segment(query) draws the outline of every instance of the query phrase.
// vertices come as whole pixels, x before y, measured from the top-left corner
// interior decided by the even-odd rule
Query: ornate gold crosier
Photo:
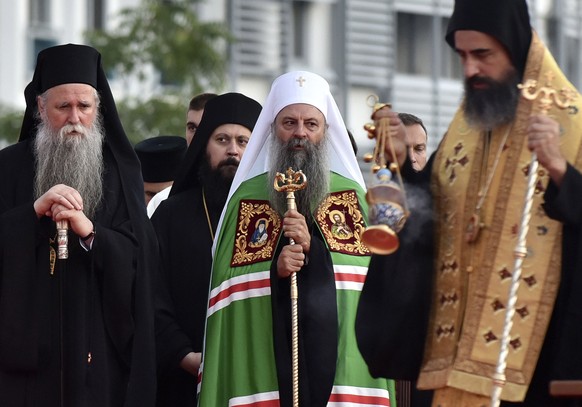
[[[298,294],[296,273],[294,271],[291,275],[291,294],[292,326],[292,370],[293,392],[293,406],[298,407],[299,403],[298,341]],[[304,189],[307,185],[307,178],[301,170],[295,172],[290,166],[286,171],[286,175],[282,173],[277,173],[274,182],[274,189],[278,192],[285,192],[287,201],[287,209],[297,209],[296,205],[294,192]],[[290,244],[295,244],[294,240],[290,238]]]
[[[524,202],[524,206],[520,223],[517,244],[514,250],[514,269],[510,286],[503,329],[499,356],[495,372],[493,376],[493,383],[490,407],[498,407],[500,402],[500,395],[506,381],[505,374],[509,344],[511,340],[510,332],[513,325],[513,317],[516,311],[517,293],[520,282],[523,261],[527,253],[526,238],[528,232],[534,193],[536,188],[538,163],[536,154],[532,153],[528,174],[528,180]],[[541,115],[546,115],[553,106],[564,109],[576,98],[576,93],[573,89],[563,88],[558,91],[551,86],[555,75],[549,71],[545,75],[546,85],[538,87],[538,81],[530,79],[523,84],[518,85],[523,98],[532,101],[537,101],[537,109]]]
[[[552,82],[555,76],[553,72],[547,72],[545,75],[546,81],[546,85],[538,88],[538,80],[528,79],[524,84],[519,84],[518,88],[522,90],[521,95],[526,99],[532,101],[537,100],[539,113],[546,116],[548,112],[554,105],[561,109],[567,108],[572,101],[576,98],[576,93],[574,90],[567,88],[563,88],[558,91],[552,87]]]

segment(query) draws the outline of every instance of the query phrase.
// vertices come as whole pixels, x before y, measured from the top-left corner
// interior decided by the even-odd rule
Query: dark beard
[[[62,184],[72,187],[80,193],[83,201],[83,212],[89,219],[93,219],[101,203],[103,192],[103,172],[104,168],[102,146],[104,134],[101,122],[101,117],[98,113],[92,126],[88,128],[78,125],[74,129],[84,135],[65,135],[71,130],[71,126],[65,126],[61,129],[52,129],[45,118],[40,122],[34,142],[34,151],[36,166],[35,172],[34,189],[35,198],[38,198],[55,185]]]
[[[209,157],[205,155],[205,158],[201,164],[199,171],[199,179],[203,187],[209,211],[213,214],[213,219],[218,219],[226,202],[231,185],[238,167],[239,161],[233,158],[229,158],[220,162],[215,169],[211,168],[209,162]]]
[[[302,170],[307,179],[307,188],[294,193],[298,212],[304,216],[309,226],[313,223],[312,213],[323,200],[329,191],[329,179],[330,175],[326,141],[328,137],[324,137],[323,141],[317,144],[313,144],[306,139],[291,138],[287,143],[280,141],[275,135],[271,148],[270,154],[273,160],[269,174],[269,181],[270,201],[275,210],[282,215],[287,211],[286,193],[274,191],[273,184],[277,172],[284,173],[290,167],[295,171]],[[303,146],[303,150],[293,150],[298,145]]]
[[[517,87],[520,81],[519,76],[516,70],[512,68],[500,82],[486,77],[473,77],[466,79],[464,84],[465,92],[465,97],[464,112],[468,123],[482,130],[491,130],[501,125],[509,123],[514,119],[519,99],[519,90]],[[477,83],[483,83],[489,86],[484,89],[476,89],[472,86]]]

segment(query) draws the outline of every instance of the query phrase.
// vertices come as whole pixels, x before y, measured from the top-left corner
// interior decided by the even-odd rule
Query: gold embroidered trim
[[[316,221],[320,228],[330,250],[336,252],[353,255],[357,255],[366,256],[371,254],[368,249],[361,240],[361,235],[366,226],[356,194],[355,190],[350,190],[332,193],[325,199],[319,207],[316,214]]]
[[[270,206],[268,201],[262,200],[242,200],[239,206],[238,219],[233,254],[231,262],[231,267],[246,265],[264,261],[271,260],[274,254],[281,230],[281,218],[274,209]]]

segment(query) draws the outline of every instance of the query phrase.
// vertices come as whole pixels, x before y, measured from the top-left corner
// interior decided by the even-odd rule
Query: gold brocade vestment
[[[498,358],[509,288],[515,259],[514,254],[523,210],[531,153],[528,149],[526,131],[528,117],[535,112],[535,103],[520,98],[515,119],[512,123],[491,132],[490,136],[471,129],[465,121],[461,108],[456,114],[439,148],[433,168],[432,189],[437,216],[436,235],[435,283],[424,360],[418,382],[419,389],[436,389],[449,387],[485,396],[491,395],[492,379]],[[548,173],[540,166],[527,241],[528,254],[524,261],[506,368],[507,381],[501,396],[502,400],[523,401],[532,377],[550,319],[560,280],[562,226],[547,217],[543,209],[543,195],[549,181]],[[561,125],[561,149],[569,163],[581,162],[582,116],[575,107],[563,110],[553,108],[548,114]],[[545,47],[534,32],[523,80],[533,78],[543,84],[545,75],[549,70],[556,75],[552,85],[557,89],[574,88],[566,79]],[[466,232],[475,213],[480,192],[486,194],[478,217],[484,225],[474,243],[466,242]],[[489,176],[491,180],[489,188],[483,188]],[[581,102],[579,94],[574,105]],[[449,406],[462,407],[452,402]]]

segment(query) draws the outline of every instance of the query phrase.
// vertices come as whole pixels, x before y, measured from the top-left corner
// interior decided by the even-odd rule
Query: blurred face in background
[[[414,170],[419,171],[425,167],[427,160],[427,135],[426,133],[420,124],[413,124],[406,127],[406,137],[408,148],[408,153]]]
[[[204,110],[204,109],[200,110],[188,110],[187,114],[186,131],[186,139],[188,146],[189,146],[193,138],[200,123]]]

